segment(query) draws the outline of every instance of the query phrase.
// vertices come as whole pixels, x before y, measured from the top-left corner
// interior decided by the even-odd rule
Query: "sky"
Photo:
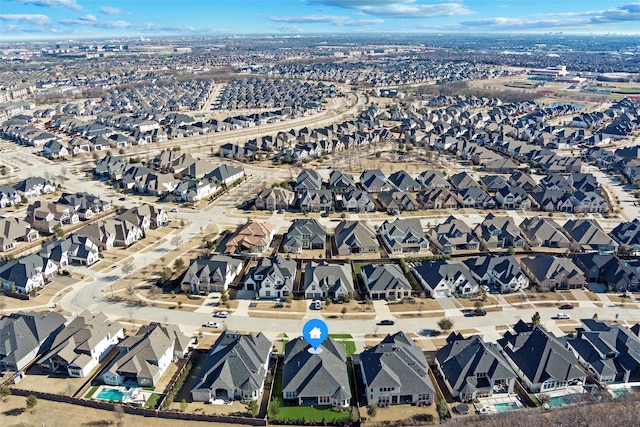
[[[599,0],[321,0],[123,0],[0,0],[0,40],[25,39],[65,39],[97,37],[176,35],[248,35],[252,34],[385,33],[453,32],[462,33],[525,33],[640,34],[640,2]]]

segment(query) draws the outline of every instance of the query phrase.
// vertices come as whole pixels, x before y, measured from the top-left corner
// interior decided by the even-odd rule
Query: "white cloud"
[[[92,22],[97,21],[97,19],[94,15],[90,14],[87,14],[79,18],[79,20]]]
[[[76,0],[11,0],[18,3],[37,6],[41,7],[58,8],[69,8],[75,10],[80,10],[84,8],[77,4]]]
[[[304,16],[292,16],[286,17],[270,16],[268,19],[274,22],[281,22],[295,24],[310,24],[325,23],[337,26],[363,26],[379,24],[385,22],[381,19],[355,20],[345,16],[331,15],[308,15]]]
[[[108,15],[115,15],[124,14],[125,12],[118,8],[110,6],[103,6],[98,10],[102,13]]]
[[[83,18],[72,20],[63,20],[59,21],[62,25],[69,26],[90,26],[98,28],[128,28],[133,26],[133,24],[129,22],[125,21],[103,21],[82,19],[86,17],[81,17]]]
[[[38,25],[48,25],[52,23],[51,19],[48,16],[40,14],[0,14],[0,21],[11,21],[27,23]]]
[[[417,0],[310,0],[312,3],[357,10],[373,15],[382,16],[393,18],[424,18],[448,16],[456,16],[473,14],[473,12],[461,3],[456,2],[427,4]]]

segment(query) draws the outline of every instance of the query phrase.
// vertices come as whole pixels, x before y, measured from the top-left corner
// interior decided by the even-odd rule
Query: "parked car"
[[[213,315],[216,317],[221,318],[227,318],[229,315],[230,314],[226,311],[222,311],[221,312],[217,312]]]
[[[557,313],[554,319],[565,320],[569,319],[571,318],[569,314],[563,313]]]
[[[321,310],[322,306],[322,304],[320,300],[314,300],[312,303],[312,308],[316,310]]]
[[[482,309],[476,309],[472,312],[474,316],[486,316],[487,313],[486,310]]]
[[[177,208],[172,208],[168,211],[171,213],[176,213],[178,212]]]
[[[567,310],[568,309],[572,309],[575,307],[572,304],[568,303],[569,304],[564,304],[560,306],[559,305],[559,309]]]
[[[203,327],[219,328],[221,327],[220,323],[211,321],[209,321],[204,324],[203,323]]]
[[[378,321],[378,325],[393,325],[396,323],[392,320],[386,319],[379,322]]]

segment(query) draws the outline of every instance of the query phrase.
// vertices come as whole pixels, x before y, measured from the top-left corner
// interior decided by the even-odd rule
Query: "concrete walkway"
[[[391,312],[385,300],[373,300],[373,304],[376,315],[374,320],[395,319],[395,316]]]

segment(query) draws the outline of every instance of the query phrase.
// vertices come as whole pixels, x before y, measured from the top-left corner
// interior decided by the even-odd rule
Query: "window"
[[[326,403],[326,404],[330,403],[330,396],[319,396],[319,403],[321,404]]]

